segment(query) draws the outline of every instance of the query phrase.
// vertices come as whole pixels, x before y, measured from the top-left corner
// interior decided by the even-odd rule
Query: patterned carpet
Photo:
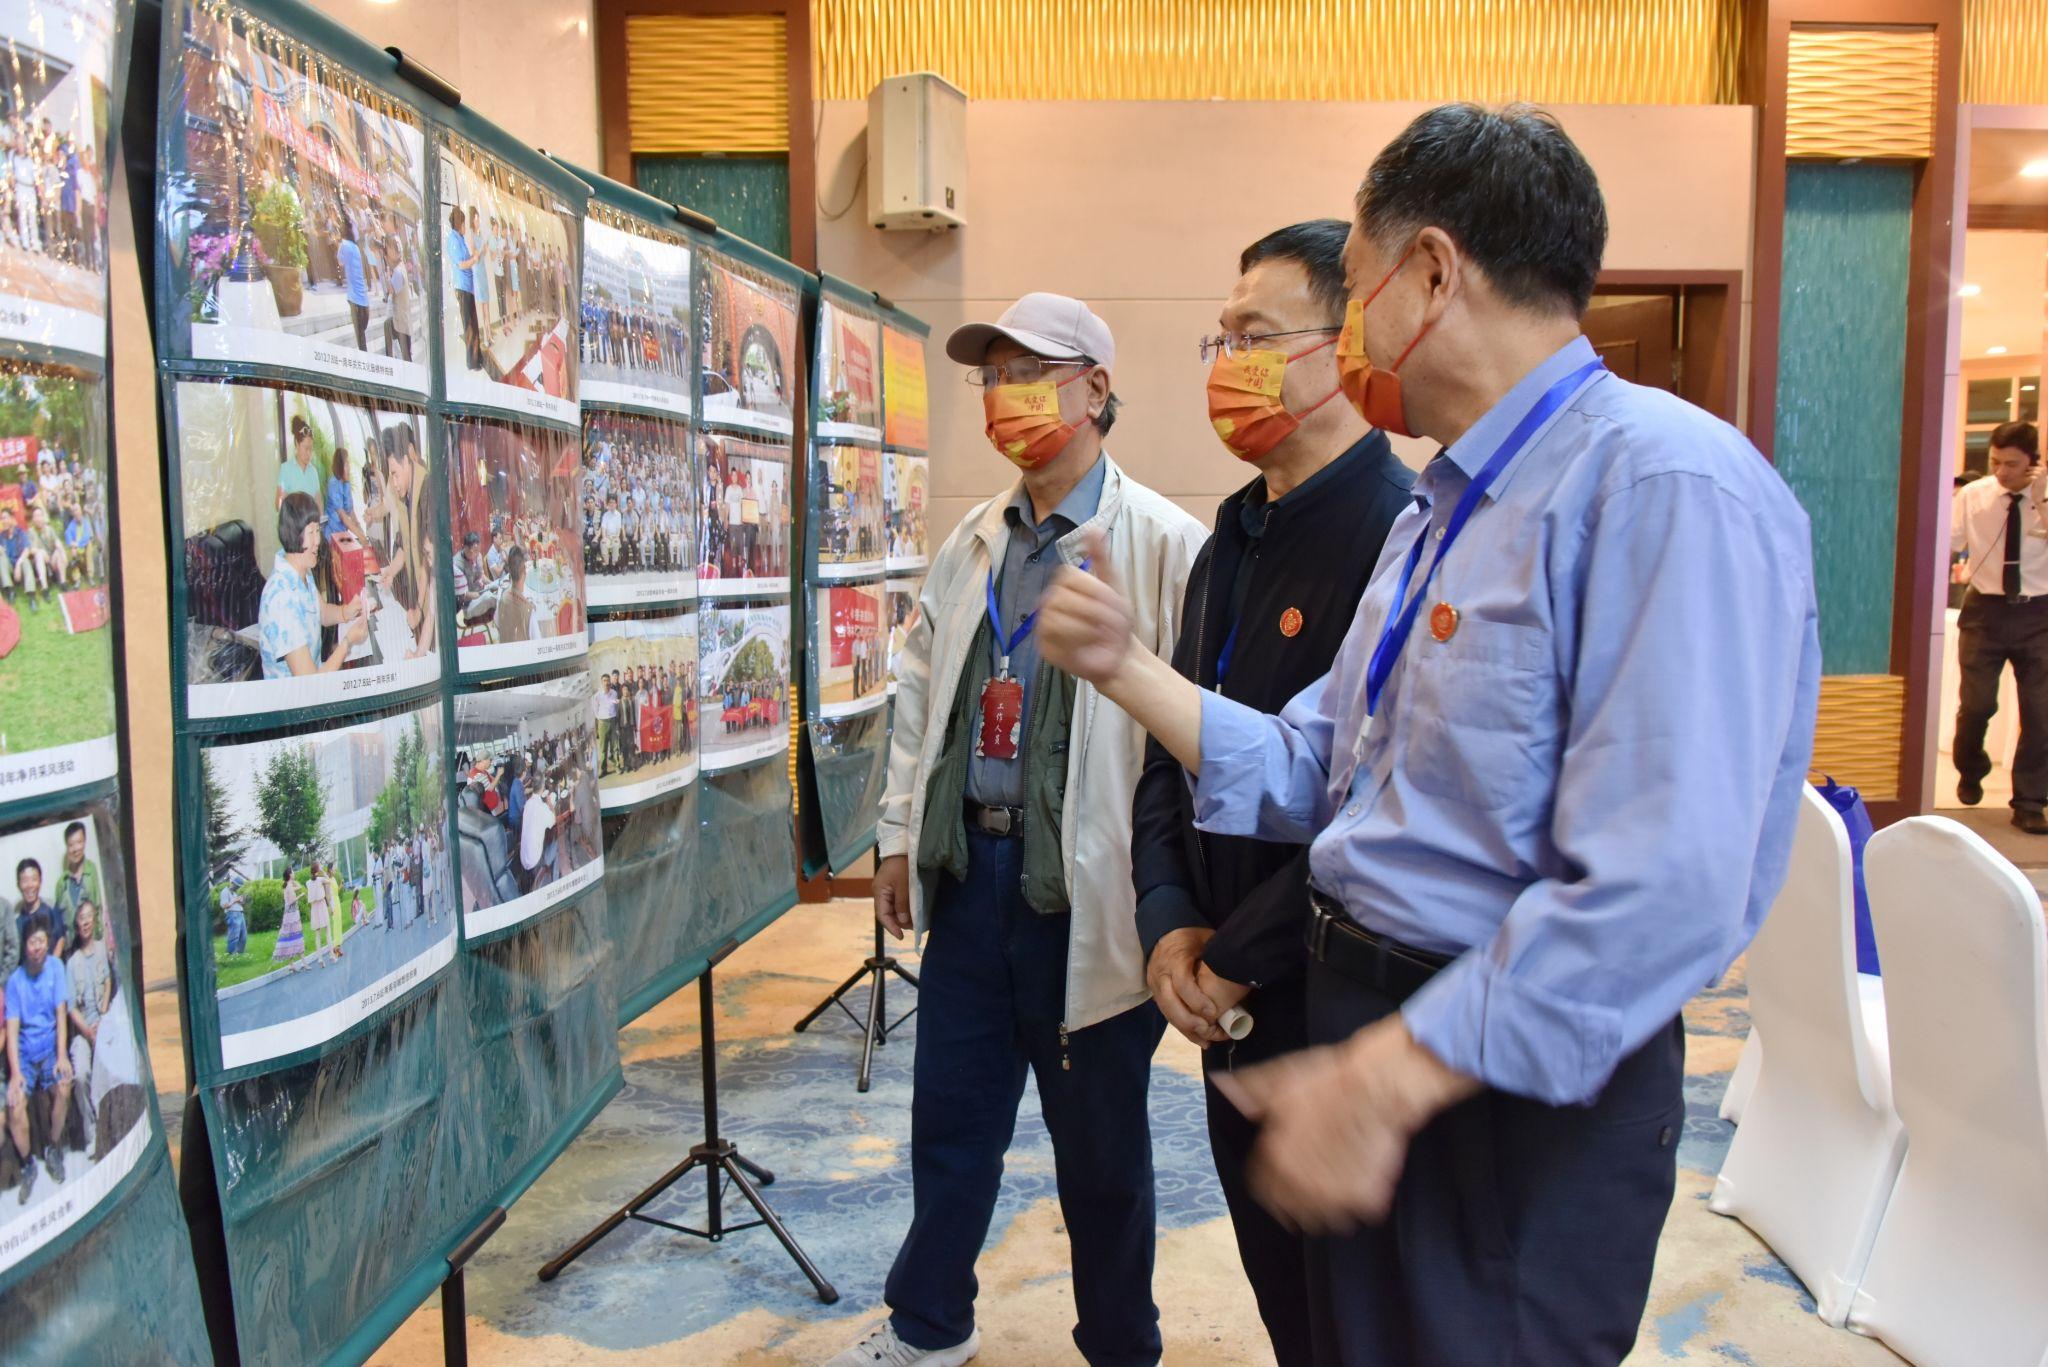
[[[679,1159],[701,1135],[695,991],[683,991],[622,1035],[627,1088],[512,1211],[506,1225],[472,1265],[468,1288],[472,1362],[490,1363],[774,1365],[815,1363],[846,1345],[874,1318],[887,1269],[908,1218],[911,1187],[901,1148],[908,1134],[911,1034],[878,1052],[871,1093],[855,1094],[858,1030],[834,1011],[801,1037],[789,1027],[868,952],[864,907],[799,907],[733,957],[719,976],[721,1084],[727,1131],[747,1156],[780,1174],[766,1195],[843,1297],[824,1307],[766,1229],[743,1231],[714,1246],[638,1222],[625,1225],[550,1284],[536,1281],[534,1269]],[[1634,1364],[1896,1364],[1882,1346],[1821,1325],[1797,1280],[1741,1224],[1712,1215],[1705,1204],[1732,1131],[1715,1113],[1748,1024],[1739,974],[1689,1008],[1689,1119],[1680,1150],[1680,1182]],[[1155,1293],[1163,1311],[1167,1364],[1270,1363],[1209,1160],[1195,1052],[1169,1032],[1155,1064],[1152,1099],[1161,1232]],[[983,1363],[996,1367],[1080,1362],[1070,1345],[1072,1298],[1048,1141],[1029,1088],[988,1248],[980,1262]],[[417,1312],[373,1361],[424,1367],[441,1359],[437,1306]],[[704,1220],[703,1182],[694,1178],[648,1211],[692,1226]],[[163,1067],[162,1026],[175,1030],[174,1011],[151,1011]]]

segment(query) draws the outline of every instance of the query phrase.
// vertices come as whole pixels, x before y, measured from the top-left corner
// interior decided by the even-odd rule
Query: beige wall
[[[973,102],[967,115],[968,226],[947,235],[876,231],[865,221],[865,185],[843,217],[818,216],[822,268],[886,295],[933,324],[934,534],[955,524],[973,502],[1005,486],[1013,471],[985,446],[978,401],[937,347],[947,331],[965,318],[992,317],[1020,293],[1045,288],[1086,298],[1107,319],[1118,340],[1117,390],[1127,403],[1109,447],[1137,475],[1208,522],[1218,498],[1245,481],[1248,470],[1221,447],[1207,426],[1196,340],[1213,329],[1241,248],[1273,228],[1316,215],[1345,216],[1358,180],[1373,155],[1424,106],[1134,102]],[[1560,106],[1556,110],[1601,177],[1611,217],[1608,269],[1748,270],[1754,112],[1744,107]],[[833,101],[821,107],[819,201],[834,210],[853,197],[865,150],[865,104]],[[1403,453],[1419,462],[1419,442]]]
[[[165,540],[156,429],[159,409],[135,252],[120,176],[116,178],[112,250],[115,338],[115,429],[119,462],[131,752],[136,811],[134,815],[146,975],[154,983],[175,973],[175,905]],[[597,164],[599,144],[595,60],[589,0],[414,0],[388,5],[366,0],[314,0],[315,5],[378,47],[396,45],[462,89],[465,104],[517,136],[586,167]]]

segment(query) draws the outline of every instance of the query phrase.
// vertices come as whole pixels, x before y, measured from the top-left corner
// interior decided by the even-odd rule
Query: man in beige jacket
[[[1011,490],[973,510],[933,558],[901,659],[889,779],[880,826],[875,915],[891,935],[924,934],[911,1143],[915,1212],[884,1292],[892,1317],[828,1367],[957,1367],[977,1354],[974,1264],[987,1233],[1027,1071],[1034,1075],[1051,1139],[1073,1263],[1077,1346],[1092,1367],[1138,1367],[1160,1358],[1157,1310],[1149,1294],[1156,1229],[1147,1102],[1150,1059],[1164,1025],[1148,994],[1134,916],[1130,858],[1131,801],[1143,760],[1144,733],[1089,686],[1040,662],[1031,627],[1039,596],[1060,565],[1081,563],[1083,538],[1095,535],[1138,601],[1134,632],[1153,649],[1171,649],[1186,576],[1206,533],[1192,517],[1128,477],[1102,450],[1116,415],[1113,338],[1106,324],[1077,299],[1032,293],[992,324],[970,324],[953,333],[946,351],[983,390],[989,440],[1023,472]]]

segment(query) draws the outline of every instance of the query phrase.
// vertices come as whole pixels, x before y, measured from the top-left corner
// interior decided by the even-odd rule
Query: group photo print
[[[788,592],[791,559],[791,451],[789,445],[724,434],[704,433],[698,438],[701,475],[701,547],[696,586],[701,597],[740,596]]]
[[[887,619],[887,691],[891,696],[895,693],[899,661],[920,608],[919,601],[924,579],[920,578],[890,578],[885,584]]]
[[[537,683],[502,687],[460,695],[455,702],[455,798],[460,847],[463,928],[467,937],[488,934],[526,921],[599,880],[603,872],[601,810],[595,767],[596,726],[589,675],[580,670]]]
[[[12,880],[7,908],[0,911],[0,991],[4,991],[6,1031],[0,1071],[5,1080],[4,1135],[0,1135],[0,1274],[89,1213],[132,1169],[149,1143],[146,1050],[138,1028],[142,987],[131,979],[132,949],[118,836],[104,807],[92,806],[60,819],[43,818],[0,835],[0,863]]]
[[[0,338],[95,355],[104,354],[106,309],[109,85],[115,34],[114,0],[16,0],[0,9],[0,75],[0,247]]]
[[[738,267],[712,258],[701,263],[699,307],[702,314],[702,416],[707,422],[781,435],[793,433],[793,397],[798,391],[792,376],[797,330],[797,296],[789,287],[760,280]]]
[[[554,194],[497,157],[451,134],[441,146],[436,242],[440,243],[444,374],[447,401],[490,406],[517,414],[571,422],[579,420],[579,311],[578,263],[580,220]]]
[[[891,570],[922,570],[929,562],[928,510],[930,475],[929,457],[901,452],[889,452],[883,469],[884,479],[883,500],[886,511],[887,566]]]
[[[216,743],[201,750],[200,811],[204,857],[202,898],[197,903],[205,938],[219,1022],[221,1068],[232,1069],[312,1049],[413,992],[452,958],[456,932],[453,864],[447,846],[447,793],[439,703],[378,719],[249,743]]]
[[[704,725],[699,740],[699,764],[706,773],[735,768],[784,754],[790,742],[787,708],[789,692],[789,611],[786,605],[769,606],[707,606],[700,609],[700,716]]]
[[[884,469],[891,457],[869,446],[820,446],[817,453],[819,484],[813,503],[820,577],[829,578],[875,573],[882,568],[888,548],[889,509],[885,497]]]
[[[113,626],[110,619],[107,442],[100,383],[73,372],[0,363],[0,803],[109,778],[116,770]]]
[[[692,470],[689,429],[679,421],[594,410],[587,415],[583,428],[582,505],[583,557],[590,607],[611,607],[685,600],[694,594],[696,539],[696,485]]]
[[[695,777],[700,702],[697,695],[698,621],[694,611],[664,616],[618,619],[593,623],[588,660],[596,734],[599,793],[605,810],[630,806],[685,786]]]
[[[813,365],[817,376],[816,435],[822,439],[879,441],[883,435],[880,386],[881,368],[880,322],[872,315],[849,309],[828,294],[820,304],[817,328],[818,354]]]
[[[455,557],[450,572],[454,590],[458,666],[467,673],[557,660],[580,654],[585,648],[586,579],[583,541],[581,443],[575,434],[479,418],[450,421],[450,525]]]
[[[160,287],[167,329],[197,359],[278,364],[335,378],[373,382],[424,395],[429,389],[425,138],[418,113],[243,9],[196,3],[181,7],[186,29],[177,38],[176,97],[161,215],[170,268]]]
[[[819,717],[829,719],[865,711],[886,703],[889,668],[888,646],[884,630],[887,594],[883,583],[875,582],[860,584],[834,584],[816,589],[814,618],[818,667]]]
[[[392,694],[430,683],[440,676],[438,557],[424,419],[416,409],[384,408],[338,392],[241,382],[196,380],[177,384],[179,495],[185,589],[186,711],[194,719],[251,716]]]
[[[582,397],[587,402],[628,404],[686,415],[690,412],[694,361],[691,351],[691,247],[678,235],[666,233],[595,202],[584,222],[581,335]]]

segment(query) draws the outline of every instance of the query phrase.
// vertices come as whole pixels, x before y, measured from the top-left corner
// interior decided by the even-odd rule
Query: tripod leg
[[[874,965],[872,990],[873,996],[872,1006],[875,1022],[875,1047],[879,1048],[887,1045],[889,1032],[886,990],[888,981],[887,964],[885,960]]]
[[[889,969],[904,979],[914,988],[920,986],[918,976],[913,972],[903,967],[892,958],[889,963]]]
[[[685,1175],[699,1160],[694,1155],[668,1172],[572,1245],[560,1255],[543,1266],[538,1273],[540,1281],[552,1281],[563,1269]]]
[[[727,1167],[732,1180],[813,1285],[821,1302],[830,1306],[838,1301],[839,1293],[822,1275],[742,1171],[738,1163]]]
[[[795,1032],[802,1033],[825,1011],[846,994],[856,985],[868,970],[865,966],[857,970],[797,1023],[794,1028]]]
[[[773,1184],[775,1177],[773,1173],[736,1152],[731,1156],[739,1165],[752,1175],[758,1184],[765,1187]]]
[[[866,1093],[869,1089],[873,1052],[883,1023],[879,1010],[882,999],[881,983],[885,975],[878,969],[873,974],[874,980],[871,987],[861,1062],[857,1083],[857,1092]]]

